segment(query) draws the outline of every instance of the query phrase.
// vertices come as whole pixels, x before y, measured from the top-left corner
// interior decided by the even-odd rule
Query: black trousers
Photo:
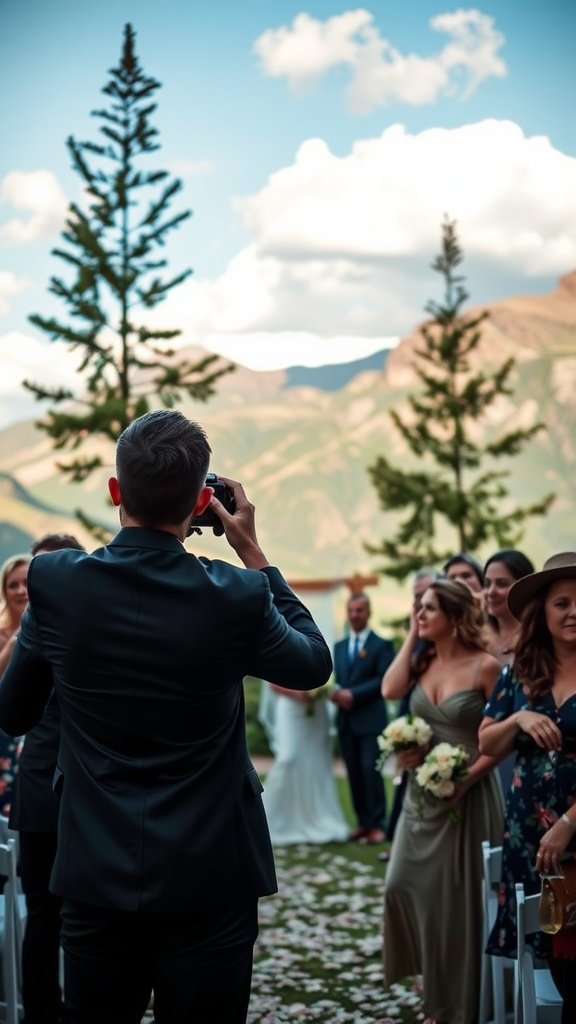
[[[153,989],[155,1024],[245,1024],[248,1009],[252,970],[253,948],[258,932],[256,899],[228,908],[185,914],[151,914],[114,911],[65,900],[62,909],[62,940],[65,964],[64,1021],[69,1024],[140,1024]]]
[[[346,767],[351,793],[352,802],[359,826],[370,829],[384,829],[386,810],[384,784],[380,773],[376,771],[375,765],[379,752],[376,736],[357,736],[348,729],[339,732],[340,751]]]
[[[58,1024],[61,1019],[61,992],[59,982],[60,920],[61,899],[48,890],[56,849],[57,837],[55,833],[19,832],[19,841],[21,881],[26,900],[27,916],[23,940],[22,957],[22,995],[26,1024]]]

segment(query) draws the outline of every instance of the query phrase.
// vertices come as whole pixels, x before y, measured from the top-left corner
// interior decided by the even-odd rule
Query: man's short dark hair
[[[85,550],[80,542],[72,535],[65,533],[48,533],[41,537],[32,544],[30,550],[32,555],[36,555],[38,551],[49,552],[69,548],[80,550]]]
[[[205,482],[211,451],[206,435],[201,427],[176,410],[155,410],[134,420],[123,432],[117,442],[116,466],[123,508],[129,516],[148,526],[181,523],[191,511]]]

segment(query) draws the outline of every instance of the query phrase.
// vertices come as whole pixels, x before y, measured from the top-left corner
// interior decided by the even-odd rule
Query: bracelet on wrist
[[[576,820],[573,820],[567,813],[563,813],[560,819],[568,826],[573,830],[576,830]]]

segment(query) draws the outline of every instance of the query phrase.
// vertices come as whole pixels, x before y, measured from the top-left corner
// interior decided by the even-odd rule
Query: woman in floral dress
[[[498,758],[515,749],[517,753],[512,785],[509,791],[503,847],[503,870],[497,917],[487,948],[491,954],[512,957],[516,955],[515,883],[522,882],[528,895],[540,891],[540,873],[560,870],[560,858],[574,840],[576,832],[576,737],[576,553],[568,552],[550,557],[541,572],[530,574],[513,585],[507,598],[510,610],[521,623],[512,670],[504,671],[486,708],[479,735],[480,750]],[[537,956],[547,960],[563,1000],[562,1024],[574,1024],[576,1017],[576,960],[576,933],[566,932],[550,938],[539,931],[529,938]]]

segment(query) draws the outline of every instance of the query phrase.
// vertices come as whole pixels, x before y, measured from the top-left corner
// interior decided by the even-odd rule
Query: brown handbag
[[[548,934],[554,934],[576,927],[576,859],[562,861],[560,866],[561,874],[557,875],[542,875],[539,911],[540,929]]]

